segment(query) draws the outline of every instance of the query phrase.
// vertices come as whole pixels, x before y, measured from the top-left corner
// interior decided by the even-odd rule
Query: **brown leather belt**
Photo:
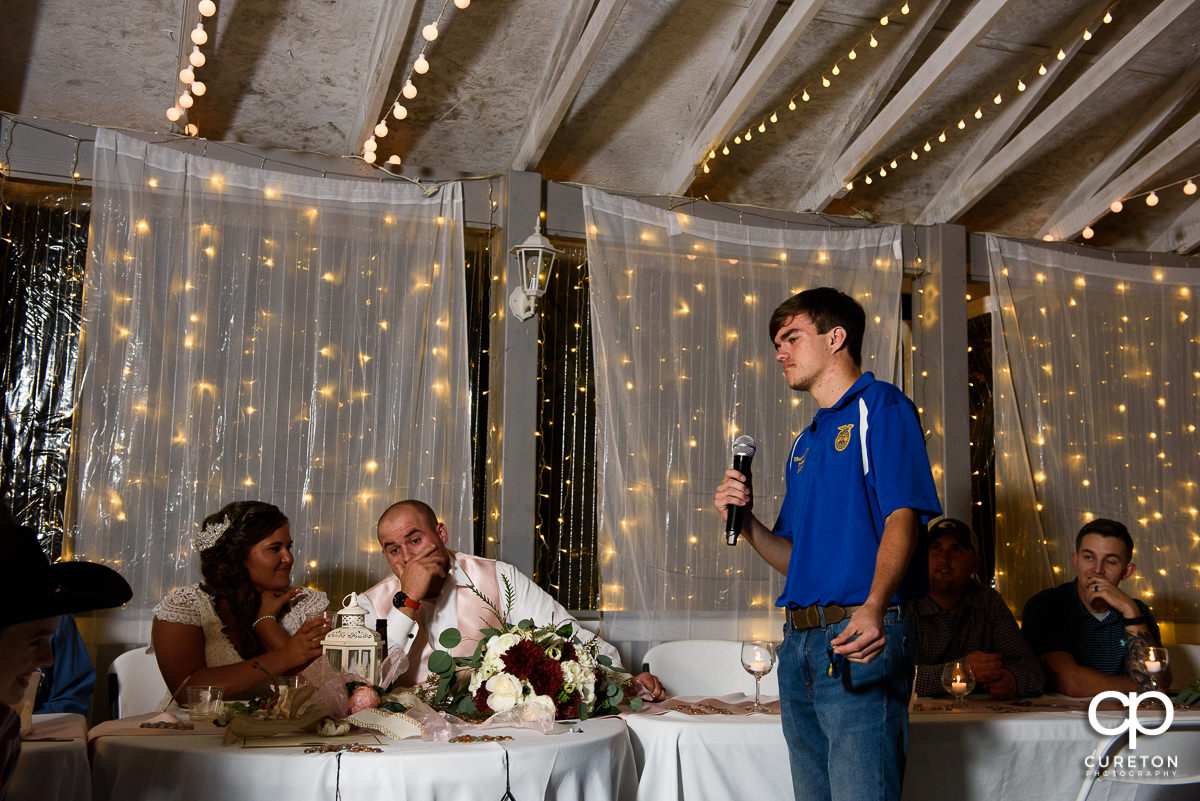
[[[789,610],[789,617],[794,630],[803,630],[817,628],[838,623],[850,617],[862,605],[844,606],[833,604],[823,606],[812,605]],[[889,612],[901,612],[901,605],[891,605],[884,610],[885,614]]]

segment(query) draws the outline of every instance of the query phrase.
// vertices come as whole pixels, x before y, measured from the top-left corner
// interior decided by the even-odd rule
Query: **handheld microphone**
[[[732,447],[733,462],[732,468],[744,474],[749,482],[751,475],[751,464],[756,448],[754,439],[746,434],[736,438]],[[725,533],[727,545],[733,546],[737,544],[738,537],[742,529],[745,507],[732,505],[728,507]]]

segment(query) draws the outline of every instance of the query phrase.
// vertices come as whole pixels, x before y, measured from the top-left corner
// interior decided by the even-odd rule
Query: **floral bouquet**
[[[434,650],[428,661],[429,679],[415,691],[433,707],[469,719],[478,719],[522,706],[523,718],[580,719],[618,713],[618,706],[624,699],[624,685],[629,683],[628,672],[614,665],[607,655],[599,653],[599,641],[593,636],[584,642],[570,623],[537,626],[528,619],[513,625],[506,622],[513,605],[513,588],[503,575],[506,608],[503,614],[483,594],[475,592],[495,614],[499,626],[482,630],[482,637],[471,656],[455,657],[448,652],[463,640],[458,629],[446,629],[438,640],[444,650]],[[628,701],[635,712],[643,703],[636,695]]]

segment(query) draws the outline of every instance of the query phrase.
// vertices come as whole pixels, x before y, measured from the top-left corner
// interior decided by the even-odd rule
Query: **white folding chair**
[[[1169,667],[1172,677],[1172,691],[1176,692],[1182,690],[1200,678],[1200,644],[1173,644],[1166,647],[1169,654]]]
[[[111,707],[117,717],[127,717],[155,711],[169,692],[159,670],[155,655],[145,646],[121,653],[109,666]]]
[[[1091,766],[1113,765],[1113,757],[1137,757],[1136,763],[1146,767],[1103,769],[1095,766],[1084,779],[1076,801],[1086,801],[1097,781],[1118,782],[1130,784],[1159,785],[1183,785],[1200,783],[1200,719],[1181,720],[1177,717],[1168,730],[1159,735],[1140,735],[1137,739],[1137,749],[1128,750],[1128,732],[1110,736],[1102,740],[1093,751]],[[1156,758],[1161,758],[1163,766],[1170,765],[1169,759],[1177,759],[1174,775],[1154,776],[1155,765],[1159,764]]]
[[[644,658],[644,668],[657,676],[662,682],[667,693],[673,696],[718,696],[738,692],[754,695],[754,679],[742,666],[740,657],[741,645],[740,641],[718,640],[680,640],[659,644],[648,650]],[[761,692],[765,695],[779,695],[777,673],[773,670],[761,680]]]

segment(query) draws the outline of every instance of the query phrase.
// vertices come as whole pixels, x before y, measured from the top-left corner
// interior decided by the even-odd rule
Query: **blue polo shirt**
[[[786,495],[774,531],[793,542],[789,567],[779,606],[804,606],[814,604],[859,605],[867,600],[875,572],[876,558],[887,515],[900,508],[912,508],[918,511],[922,525],[941,511],[915,406],[899,389],[866,373],[831,407],[818,410],[811,424],[796,438],[785,470]],[[928,575],[926,559],[913,559],[892,603],[915,601],[927,593]]]

